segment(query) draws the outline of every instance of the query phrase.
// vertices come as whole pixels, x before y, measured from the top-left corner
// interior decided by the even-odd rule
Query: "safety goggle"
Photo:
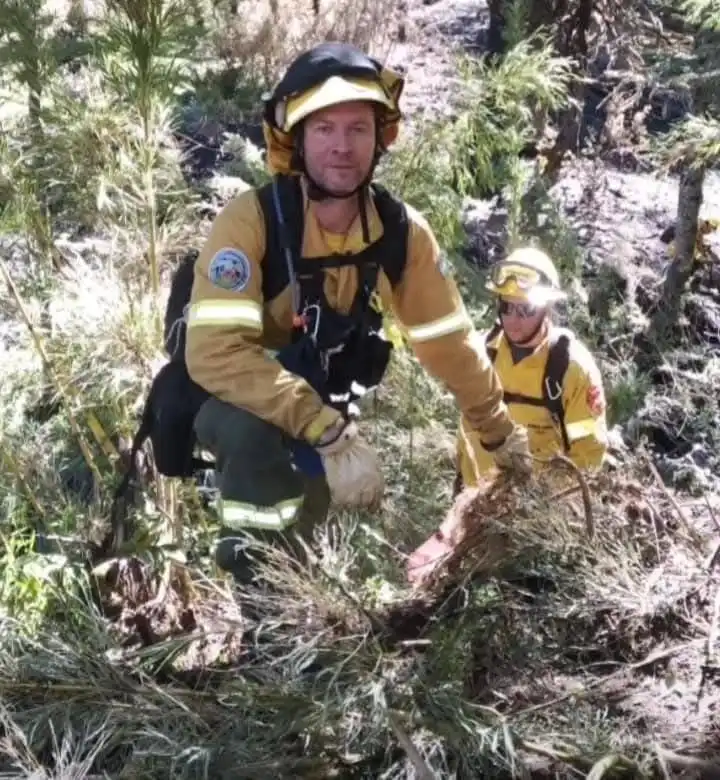
[[[502,265],[495,266],[491,273],[491,281],[496,287],[501,288],[513,282],[519,290],[528,290],[539,285],[550,285],[550,281],[546,276],[535,269],[518,264]]]

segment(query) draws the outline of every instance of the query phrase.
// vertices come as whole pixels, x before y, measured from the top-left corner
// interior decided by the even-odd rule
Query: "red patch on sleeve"
[[[586,398],[587,405],[589,409],[594,416],[598,416],[603,413],[605,406],[603,389],[593,384],[587,391]]]

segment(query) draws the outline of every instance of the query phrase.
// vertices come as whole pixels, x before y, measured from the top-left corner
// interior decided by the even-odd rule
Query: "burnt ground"
[[[483,43],[488,20],[484,4],[471,0],[439,0],[427,2],[408,0],[403,5],[405,15],[404,19],[405,37],[403,41],[396,40],[387,54],[387,62],[390,67],[397,68],[405,72],[407,81],[403,96],[403,110],[409,122],[422,117],[435,117],[452,112],[453,82],[457,74],[452,55],[454,51],[477,52]]]

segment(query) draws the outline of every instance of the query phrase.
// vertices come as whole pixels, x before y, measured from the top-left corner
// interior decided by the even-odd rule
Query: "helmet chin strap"
[[[304,165],[301,171],[307,182],[307,193],[310,200],[321,203],[325,200],[347,200],[359,194],[372,182],[373,170],[366,176],[355,189],[348,192],[334,192],[321,184],[312,177],[308,172],[307,168]]]
[[[307,182],[307,190],[308,198],[312,201],[321,203],[330,199],[341,200],[346,200],[353,197],[357,197],[363,240],[365,244],[370,244],[370,239],[369,223],[367,214],[366,201],[364,195],[372,179],[374,167],[361,183],[349,193],[336,194],[321,185],[312,178],[307,171],[306,167],[303,164],[302,171],[303,175]]]
[[[309,199],[318,202],[331,199],[342,200],[351,198],[359,194],[369,185],[372,180],[374,170],[374,166],[362,182],[355,188],[349,192],[336,193],[328,189],[314,179],[307,170],[306,166],[302,165],[302,173],[308,184],[307,188],[307,192]]]

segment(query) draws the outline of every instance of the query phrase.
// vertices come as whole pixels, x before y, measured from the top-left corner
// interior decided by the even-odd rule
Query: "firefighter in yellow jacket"
[[[551,317],[552,304],[565,297],[556,268],[549,257],[538,249],[528,247],[516,250],[494,268],[487,286],[498,298],[498,322],[484,337],[488,357],[492,358],[503,388],[503,395],[514,421],[528,431],[530,451],[538,459],[548,458],[557,453],[563,453],[582,469],[601,466],[607,448],[605,398],[599,370],[590,352],[570,331],[554,326]],[[458,474],[456,493],[464,487],[476,487],[483,476],[488,476],[496,464],[466,416],[461,414],[457,445]],[[420,583],[451,550],[458,539],[457,516],[451,511],[437,531],[414,552],[408,564],[408,579],[414,584]],[[542,469],[542,461],[534,461],[535,466]]]
[[[196,262],[187,325],[186,361],[190,377],[210,394],[197,415],[194,426],[200,443],[215,454],[219,479],[221,531],[215,562],[243,582],[254,577],[243,540],[245,533],[285,541],[296,531],[305,538],[333,501],[338,506],[377,506],[384,491],[378,456],[359,434],[355,402],[366,388],[377,386],[388,361],[390,345],[383,337],[377,301],[394,313],[421,364],[452,391],[468,424],[500,467],[530,469],[527,432],[509,417],[498,378],[479,343],[455,285],[443,269],[436,240],[423,216],[372,182],[377,160],[398,135],[402,78],[351,46],[326,42],[298,57],[265,103],[264,128],[272,184],[240,194],[222,209]]]
[[[486,347],[494,362],[513,419],[528,430],[531,453],[539,459],[547,459],[558,452],[564,454],[582,469],[600,467],[607,448],[606,402],[600,371],[591,353],[570,331],[554,326],[551,317],[552,304],[565,297],[555,265],[545,253],[535,248],[528,247],[516,250],[495,267],[487,286],[498,298],[498,323],[486,336]],[[482,475],[488,474],[494,466],[491,454],[487,452],[464,414],[460,421],[458,448],[459,478],[463,486],[475,486]]]

